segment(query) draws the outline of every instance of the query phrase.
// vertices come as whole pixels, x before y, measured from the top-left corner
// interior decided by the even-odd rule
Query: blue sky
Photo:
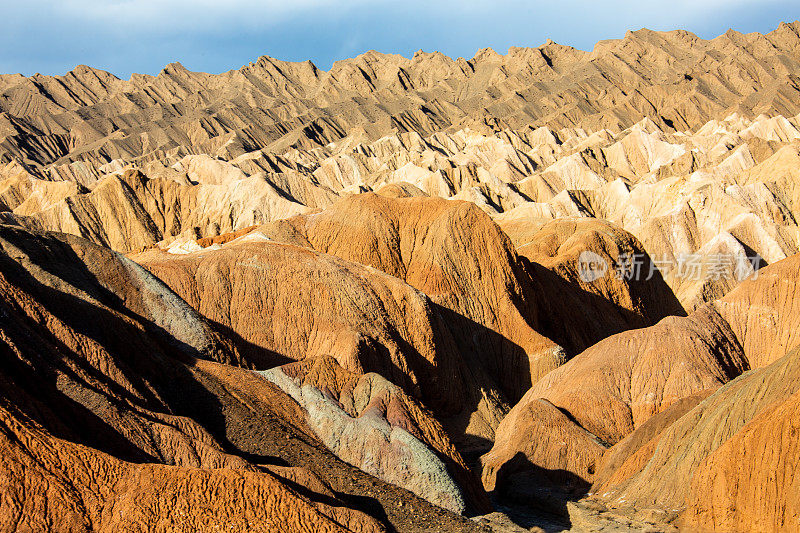
[[[770,32],[781,21],[800,20],[800,3],[796,0],[737,0],[603,1],[567,0],[539,1],[495,0],[429,1],[336,0],[1,0],[8,5],[3,8],[3,29],[0,33],[0,72],[63,74],[78,64],[88,64],[126,78],[133,72],[155,74],[168,62],[179,61],[192,70],[216,73],[240,67],[264,54],[291,61],[310,59],[321,68],[328,69],[334,60],[350,57],[370,49],[410,56],[419,49],[469,58],[479,49],[489,46],[504,54],[509,46],[538,46],[547,38],[583,49],[591,49],[597,40],[622,37],[627,29],[686,29],[708,39],[728,30]]]

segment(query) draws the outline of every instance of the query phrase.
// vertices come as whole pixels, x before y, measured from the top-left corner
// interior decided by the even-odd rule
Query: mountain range
[[[356,532],[477,531],[505,533],[524,531],[796,531],[800,514],[800,294],[800,21],[763,35],[734,32],[707,41],[687,32],[638,30],[583,51],[549,42],[537,48],[484,49],[468,60],[419,51],[411,58],[371,51],[333,64],[330,70],[263,57],[240,69],[217,75],[193,72],[174,62],[155,76],[134,74],[128,81],[83,65],[62,76],[0,74],[0,452],[0,531],[352,531]]]

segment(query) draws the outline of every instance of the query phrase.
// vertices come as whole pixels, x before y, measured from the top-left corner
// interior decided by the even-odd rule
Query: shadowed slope
[[[370,51],[351,59],[336,62],[327,73],[308,62],[291,63],[264,56],[240,69],[217,75],[190,72],[177,62],[166,66],[157,76],[137,75],[126,81],[82,65],[64,76],[7,77],[0,89],[4,97],[0,109],[5,117],[0,132],[4,162],[12,158],[32,167],[64,165],[64,172],[94,180],[93,171],[65,165],[80,160],[98,166],[115,159],[129,160],[221,151],[235,156],[261,148],[320,147],[357,130],[370,141],[394,131],[415,131],[423,136],[456,127],[517,128],[533,123],[559,128],[579,125],[587,129],[624,129],[646,116],[659,125],[683,129],[700,127],[711,118],[722,118],[733,112],[797,115],[795,78],[800,68],[798,24],[784,24],[767,35],[730,32],[707,42],[685,31],[657,32],[645,29],[627,33],[624,39],[602,41],[589,53],[550,42],[538,48],[511,48],[505,57],[485,48],[469,60],[452,59],[437,53],[416,53],[412,59]]]
[[[494,449],[483,458],[484,482],[488,489],[496,485],[495,475],[520,452],[530,463],[527,469],[564,468],[588,482],[595,481],[594,472],[585,468],[587,450],[595,449],[588,461],[604,466],[593,492],[613,495],[618,505],[636,503],[667,509],[680,508],[688,485],[701,461],[765,407],[759,392],[742,392],[738,397],[722,396],[716,408],[719,417],[733,416],[740,402],[752,406],[738,419],[710,419],[703,430],[695,427],[698,422],[682,416],[687,410],[669,411],[684,398],[696,398],[731,382],[700,406],[704,405],[735,384],[766,375],[762,371],[746,373],[751,368],[775,367],[775,353],[792,342],[798,315],[793,294],[800,256],[794,256],[762,270],[758,279],[747,281],[720,300],[704,306],[687,317],[668,317],[652,327],[619,333],[596,344],[537,382],[499,425]],[[546,432],[547,424],[530,417],[534,428],[517,433],[517,424],[505,422],[521,419],[544,399],[549,401],[570,418],[563,421],[574,431],[586,431],[605,446],[592,448],[566,438],[558,454],[528,445],[523,435],[532,432]],[[741,488],[749,496],[748,505],[756,505],[755,486]],[[792,379],[774,378],[775,387],[791,387]],[[693,518],[699,525],[704,520],[721,520],[718,510],[704,518]],[[668,463],[655,463],[654,452],[669,455]],[[729,498],[748,498],[733,490]],[[667,434],[673,435],[668,448],[663,444]],[[730,433],[717,433],[732,423]],[[708,431],[708,436],[697,434],[688,431]],[[699,505],[717,505],[711,499]],[[618,444],[605,454],[604,447]]]
[[[457,529],[471,530],[471,525],[407,492],[370,477],[340,461],[313,437],[301,406],[265,380],[247,370],[210,361],[243,362],[236,345],[145,270],[121,256],[74,237],[30,232],[0,225],[0,292],[0,332],[2,432],[4,493],[13,496],[3,500],[3,516],[14,516],[14,530],[50,528],[59,523],[78,531],[144,527],[197,529],[225,522],[244,529],[357,531],[426,530],[425,520],[445,521]]]

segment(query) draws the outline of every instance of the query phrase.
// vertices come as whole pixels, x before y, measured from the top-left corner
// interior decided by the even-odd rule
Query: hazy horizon
[[[236,69],[264,55],[287,61],[310,61],[327,71],[334,61],[354,57],[368,50],[412,56],[416,50],[438,51],[449,56],[471,58],[478,50],[489,47],[503,54],[512,46],[536,47],[548,40],[590,51],[597,41],[624,37],[625,31],[646,28],[658,31],[684,29],[706,39],[721,35],[729,28],[745,33],[767,33],[783,23],[800,19],[800,5],[784,0],[714,0],[698,5],[687,0],[640,5],[634,2],[617,1],[600,5],[582,0],[569,0],[559,3],[507,1],[492,4],[484,1],[456,3],[448,0],[427,6],[415,0],[401,4],[355,0],[337,4],[329,0],[300,0],[290,5],[274,1],[234,0],[222,6],[207,0],[196,1],[117,0],[100,4],[89,0],[69,0],[57,3],[37,0],[7,9],[8,30],[0,38],[4,49],[11,51],[0,58],[0,73],[64,74],[81,63],[108,71],[121,78],[129,78],[132,73],[156,74],[167,64],[178,61],[190,70],[216,73]]]

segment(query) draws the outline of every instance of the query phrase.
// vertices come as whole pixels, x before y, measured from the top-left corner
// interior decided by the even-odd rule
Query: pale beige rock
[[[435,504],[462,514],[469,504],[474,508],[488,508],[488,500],[481,496],[460,456],[439,423],[416,402],[384,378],[376,374],[357,375],[344,370],[331,358],[319,358],[264,371],[260,373],[288,394],[307,412],[306,421],[313,432],[342,460],[388,482],[405,488]],[[470,494],[465,495],[461,487]]]
[[[76,191],[39,184],[0,186],[0,204],[7,203],[3,219],[81,235],[118,250],[131,251],[160,242],[206,237],[328,206],[347,195],[377,190],[397,182],[410,183],[425,194],[471,201],[494,216],[520,209],[549,219],[565,215],[604,218],[636,236],[651,257],[674,263],[687,253],[759,255],[770,264],[800,251],[796,166],[798,139],[797,107],[788,75],[799,68],[796,22],[766,35],[729,33],[707,42],[685,32],[630,31],[622,40],[600,42],[590,54],[552,43],[536,48],[480,53],[469,61],[420,52],[411,59],[370,51],[323,72],[310,63],[288,63],[265,57],[240,69],[216,76],[190,72],[178,64],[169,65],[157,77],[135,75],[127,82],[86,66],[62,76],[4,77],[2,110],[16,120],[0,120],[2,162],[22,167],[37,180],[65,180],[89,189]],[[729,291],[736,283],[707,274],[695,282],[664,273],[667,282],[688,311]],[[119,180],[133,166],[149,178],[148,187]],[[17,205],[34,189],[38,191],[24,207]]]
[[[798,313],[796,291],[800,243],[800,99],[794,81],[800,71],[800,25],[793,22],[766,35],[729,32],[709,41],[685,32],[635,31],[586,52],[548,42],[538,48],[482,49],[469,60],[420,51],[410,58],[370,51],[321,71],[310,62],[292,63],[266,57],[223,75],[195,73],[174,62],[156,76],[134,75],[128,81],[83,65],[62,76],[0,75],[0,223],[0,264],[3,424],[7,509],[21,529],[41,529],[59,515],[74,529],[197,529],[221,524],[249,530],[255,522],[289,530],[414,531],[475,528],[428,501],[459,511],[482,501],[457,451],[485,452],[483,480],[499,493],[558,507],[578,530],[673,529],[678,515],[686,530],[794,530],[797,512],[794,365]],[[633,252],[663,269],[653,280],[581,279],[580,256],[589,250],[611,266]],[[75,238],[45,234],[41,230],[64,231],[117,251],[132,252],[168,286],[129,260]],[[564,505],[594,481],[592,501]],[[279,388],[244,368],[269,369]],[[682,272],[693,256],[701,257],[697,277]],[[368,517],[355,508],[374,501]]]

